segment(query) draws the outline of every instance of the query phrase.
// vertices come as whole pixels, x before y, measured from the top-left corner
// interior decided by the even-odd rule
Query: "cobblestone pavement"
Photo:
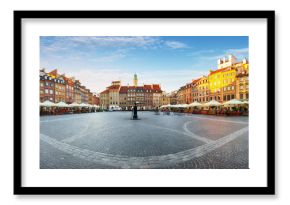
[[[152,112],[138,112],[140,120],[130,120],[131,112],[102,112],[85,114],[56,116],[46,116],[40,118],[40,168],[45,169],[96,169],[133,168],[137,169],[142,168],[181,169],[248,169],[248,117],[229,117],[181,114],[157,115]]]

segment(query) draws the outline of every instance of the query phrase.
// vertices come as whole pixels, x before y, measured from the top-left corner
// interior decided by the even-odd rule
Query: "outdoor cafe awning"
[[[56,104],[48,100],[45,101],[41,103],[40,104],[41,107],[52,107],[56,106]]]
[[[218,106],[221,106],[222,104],[215,100],[212,100],[204,104],[204,106],[212,107],[216,106],[214,107]]]
[[[233,100],[228,101],[222,104],[225,106],[229,106],[240,105],[245,104],[245,103],[236,99],[231,99]]]
[[[69,107],[81,107],[80,104],[79,104],[75,102],[71,103],[73,104],[69,104]]]
[[[55,105],[58,107],[71,107],[69,105],[64,102],[60,102]]]
[[[188,107],[197,107],[202,106],[202,104],[196,101],[194,101],[194,102],[188,105]]]

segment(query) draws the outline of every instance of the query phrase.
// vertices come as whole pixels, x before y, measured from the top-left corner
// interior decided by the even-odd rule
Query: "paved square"
[[[57,116],[44,116],[40,118],[40,168],[45,169],[96,169],[105,168],[109,169],[122,168],[130,168],[137,169],[141,168],[176,169],[248,169],[248,117],[229,117],[183,114],[157,115],[153,112],[137,112],[141,120],[130,120],[131,112],[101,112],[99,113],[80,114]]]

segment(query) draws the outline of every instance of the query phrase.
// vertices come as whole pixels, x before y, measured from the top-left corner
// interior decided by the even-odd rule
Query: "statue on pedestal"
[[[133,109],[133,115],[132,119],[135,120],[139,119],[138,118],[137,111],[137,105],[135,102]]]

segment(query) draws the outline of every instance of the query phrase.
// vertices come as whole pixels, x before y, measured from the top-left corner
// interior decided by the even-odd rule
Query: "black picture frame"
[[[207,194],[216,195],[271,195],[275,194],[275,100],[275,11],[14,11],[14,194],[19,195],[46,195],[50,194],[57,195],[99,195],[106,195],[110,194],[119,195],[123,194],[138,195],[203,195]],[[22,75],[23,71],[21,66],[22,58],[21,48],[22,40],[22,19],[32,19],[35,18],[39,19],[70,18],[79,18],[83,19],[90,18],[135,18],[139,19],[154,18],[205,18],[216,19],[214,18],[224,19],[228,18],[235,19],[267,19],[267,80],[268,84],[267,89],[267,159],[267,187],[22,187],[22,169],[23,161],[21,160],[22,152],[21,146],[22,142],[22,135],[21,131],[22,125],[22,111],[18,104],[22,102]]]

